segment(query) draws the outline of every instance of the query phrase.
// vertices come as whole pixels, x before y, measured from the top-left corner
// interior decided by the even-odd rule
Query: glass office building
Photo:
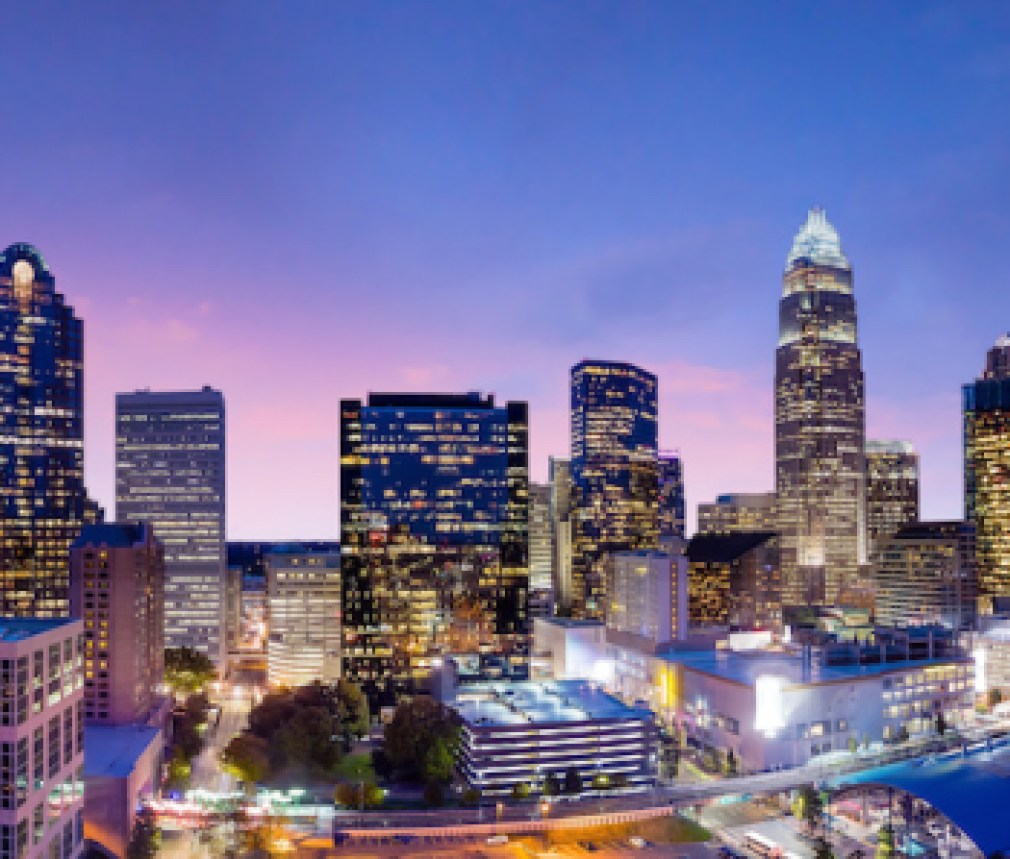
[[[366,402],[345,399],[341,405],[341,523],[343,642],[343,674],[364,687],[374,703],[387,704],[422,687],[431,670],[448,654],[471,655],[479,664],[478,673],[488,676],[526,676],[528,652],[528,410],[525,402],[510,402],[497,407],[492,396],[469,394],[371,394]]]
[[[658,514],[657,407],[658,385],[655,375],[628,363],[586,360],[571,369],[571,466],[573,501],[572,612],[575,617],[602,617],[606,603],[606,556],[613,552],[658,548],[659,519]]]
[[[841,248],[838,234],[821,209],[813,209],[795,238],[787,260],[780,303],[780,333],[776,356],[775,403],[776,487],[784,603],[791,605],[834,605],[845,602],[859,589],[867,558],[864,380],[857,338],[856,305],[853,292],[851,267]]]
[[[1000,338],[988,355],[986,366],[981,378],[963,387],[964,468],[965,488],[965,519],[975,525],[977,559],[983,612],[992,610],[992,598],[1010,596],[1010,447],[1010,334]]]
[[[661,538],[675,537],[683,540],[685,536],[685,507],[683,463],[680,453],[671,451],[660,451],[658,457],[658,478],[659,534]]]
[[[226,574],[225,525],[225,410],[222,392],[206,387],[198,391],[164,392],[141,391],[116,395],[116,514],[118,521],[149,522],[165,550],[165,647],[190,646],[208,655],[222,671],[225,657],[224,610]]]
[[[83,526],[87,504],[83,481],[83,355],[82,322],[56,289],[54,277],[38,251],[29,244],[13,244],[0,254],[0,463],[2,503],[0,510],[0,615],[51,617],[65,616],[69,609],[69,547]]]
[[[867,522],[868,540],[871,558],[877,559],[877,551],[883,540],[897,532],[903,526],[919,520],[919,458],[912,444],[904,441],[868,440],[866,444],[867,478]]]

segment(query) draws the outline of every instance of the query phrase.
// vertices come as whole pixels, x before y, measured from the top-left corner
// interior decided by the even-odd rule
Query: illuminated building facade
[[[860,578],[866,563],[866,489],[864,383],[850,265],[841,248],[838,234],[820,209],[813,209],[796,236],[787,259],[780,305],[780,334],[776,357],[775,425],[777,514],[781,539],[783,599],[789,605],[835,605],[845,601],[863,584]]]
[[[165,647],[192,647],[206,654],[223,671],[225,664],[225,408],[222,393],[206,386],[200,391],[166,392],[141,391],[116,395],[116,516],[121,521],[150,523],[165,552]]]
[[[658,498],[659,483],[657,453],[657,404],[658,386],[656,376],[631,364],[588,360],[573,366],[571,373],[571,467],[573,492],[572,613],[578,617],[602,617],[606,603],[606,557],[614,552],[657,548],[659,533]]]
[[[688,608],[691,626],[738,630],[762,629],[779,630],[782,624],[780,556],[778,535],[773,532],[737,532],[728,534],[698,534],[687,544],[688,580]]]
[[[341,634],[341,583],[339,550],[313,552],[298,544],[282,545],[274,548],[266,557],[266,612],[270,623],[267,644],[267,674],[269,686],[297,687],[319,681],[326,683],[335,682],[340,676]]]
[[[775,501],[775,492],[766,493],[742,493],[719,495],[714,503],[703,503],[698,505],[698,534],[727,534],[742,531],[777,531],[777,523]]]
[[[981,378],[963,387],[964,466],[966,520],[976,526],[976,548],[980,580],[981,608],[986,612],[992,611],[992,598],[1010,596],[1010,481],[1007,477],[1010,473],[1010,368],[1010,334],[1000,338],[988,354],[986,367]]]
[[[71,548],[71,615],[84,621],[85,718],[90,724],[121,725],[146,720],[158,704],[157,691],[164,679],[164,553],[149,524],[106,523],[86,526]]]
[[[636,636],[654,645],[662,644],[686,638],[688,623],[688,592],[687,561],[683,554],[652,550],[613,553],[609,558],[608,568],[606,625],[608,630]]]
[[[83,423],[82,322],[55,288],[55,279],[38,251],[29,244],[13,244],[0,255],[0,487],[0,615],[55,617],[67,615],[69,579],[66,553],[85,521],[86,494],[83,483]]]
[[[363,686],[374,703],[389,703],[420,688],[445,654],[477,654],[486,671],[524,677],[528,670],[528,408],[523,401],[496,406],[493,397],[470,394],[370,394],[367,403],[345,399],[341,405],[341,539],[343,594],[343,675]]]
[[[876,584],[876,618],[879,623],[896,626],[942,625],[955,630],[968,630],[974,628],[977,611],[978,589],[974,527],[968,523],[958,521],[938,522],[917,522],[904,525],[892,534],[881,538],[874,567]]]
[[[876,551],[881,541],[895,533],[902,526],[919,520],[919,458],[910,442],[901,441],[867,440],[866,445],[867,479],[867,523],[868,539],[871,557],[875,557]]]
[[[529,573],[530,613],[535,614],[551,614],[553,588],[553,547],[551,509],[550,505],[551,487],[546,484],[531,483],[529,489]]]
[[[675,537],[685,539],[685,506],[683,462],[679,452],[660,451],[658,455],[658,490],[659,538]]]
[[[573,592],[572,573],[572,499],[571,466],[570,460],[556,457],[549,457],[551,527],[553,560],[553,602],[556,611],[568,614],[572,611]]]

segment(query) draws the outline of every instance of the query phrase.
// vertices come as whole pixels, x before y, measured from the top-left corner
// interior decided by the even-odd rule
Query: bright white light
[[[607,686],[613,683],[615,672],[615,664],[613,659],[599,659],[594,662],[591,675],[591,679],[602,686]]]
[[[755,689],[756,700],[755,717],[755,729],[770,734],[784,727],[785,723],[782,697],[784,684],[784,678],[771,675],[761,675],[756,678]]]
[[[987,690],[986,675],[986,649],[980,645],[973,650],[974,668],[974,691],[978,694],[986,694]]]

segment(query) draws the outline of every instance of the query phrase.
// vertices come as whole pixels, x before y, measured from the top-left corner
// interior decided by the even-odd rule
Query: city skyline
[[[600,6],[585,14],[494,6],[421,14],[416,7],[279,14],[225,3],[203,11],[197,30],[185,14],[96,16],[76,8],[57,18],[23,7],[10,15],[21,37],[0,63],[34,132],[9,140],[10,193],[19,203],[0,218],[6,244],[24,240],[38,247],[85,327],[86,483],[93,497],[112,510],[115,392],[221,388],[229,402],[229,538],[334,538],[338,531],[338,415],[340,398],[368,391],[486,391],[531,402],[531,479],[545,480],[548,456],[567,452],[567,369],[583,358],[632,362],[659,376],[660,446],[683,452],[690,531],[698,501],[773,488],[773,307],[790,238],[809,207],[823,204],[857,266],[868,437],[909,439],[921,454],[923,517],[941,519],[962,515],[960,384],[975,376],[1010,315],[1004,259],[1007,121],[990,106],[1005,97],[1010,70],[1002,51],[1008,12],[993,6],[967,16],[939,3],[908,10],[839,4],[795,14],[737,7],[733,17],[645,4],[633,15]],[[46,64],[34,63],[34,46],[43,37],[54,47]],[[178,55],[192,56],[189,72],[179,72]],[[467,322],[494,318],[496,331]]]

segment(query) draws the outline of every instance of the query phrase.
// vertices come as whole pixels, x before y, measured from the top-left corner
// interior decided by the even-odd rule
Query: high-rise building
[[[1000,338],[988,354],[986,367],[981,377],[963,388],[964,467],[966,520],[974,524],[976,531],[976,547],[980,584],[981,608],[986,612],[991,611],[993,598],[1010,596],[1010,480],[1006,479],[1010,471],[1010,333]]]
[[[632,635],[647,641],[649,645],[659,645],[686,638],[688,624],[688,592],[687,561],[683,554],[652,550],[613,553],[609,558],[608,566],[606,626],[608,630]]]
[[[189,646],[203,652],[223,671],[225,664],[224,598],[225,594],[225,411],[222,393],[207,386],[198,391],[166,392],[141,391],[116,395],[116,516],[118,520],[150,523],[165,552],[165,642],[167,647]]]
[[[81,776],[84,752],[83,665],[82,621],[0,617],[0,750],[4,753],[0,770],[0,855],[22,859],[77,859],[84,855],[84,784]]]
[[[685,505],[683,463],[680,453],[671,451],[660,451],[658,455],[658,490],[659,534],[660,538],[675,537],[685,539]]]
[[[786,263],[780,307],[780,333],[776,356],[775,431],[777,513],[780,534],[784,602],[793,605],[834,605],[845,601],[859,588],[867,559],[864,386],[850,263],[842,251],[838,234],[821,209],[813,209],[795,238]]]
[[[614,552],[658,548],[658,513],[657,404],[658,386],[656,376],[629,363],[585,360],[571,369],[571,464],[573,495],[573,615],[602,618],[606,603],[606,557]]]
[[[970,524],[958,521],[917,522],[904,525],[894,533],[881,538],[875,566],[876,598],[876,621],[884,625],[901,626],[943,625],[955,630],[967,630],[974,627],[977,612],[978,586],[974,529]]]
[[[528,672],[528,409],[524,401],[495,406],[494,397],[469,394],[371,394],[366,402],[345,399],[341,405],[341,543],[343,591],[343,674],[364,687],[374,703],[388,703],[424,684],[434,666],[447,654],[470,654],[480,658],[479,674],[523,677]]]
[[[0,615],[57,617],[68,614],[69,577],[66,554],[85,521],[86,496],[83,483],[83,355],[82,322],[56,289],[54,277],[38,251],[29,244],[13,244],[0,255],[0,483]]]
[[[703,534],[693,537],[687,547],[689,605],[690,625],[701,627],[714,627],[735,630],[765,629],[778,630],[782,625],[781,579],[778,535],[772,532],[736,532],[728,534]]]
[[[866,440],[867,501],[867,530],[870,553],[873,559],[880,542],[906,524],[919,520],[919,458],[911,443],[904,441],[882,440]]]
[[[553,552],[552,525],[550,501],[551,497],[551,487],[546,484],[531,483],[529,487],[529,574],[530,608],[534,612],[534,606],[538,606],[537,614],[550,614],[553,586]]]
[[[266,597],[269,632],[267,644],[267,672],[269,685],[293,687],[307,685],[317,680],[326,683],[335,682],[340,676],[341,636],[341,583],[339,550],[311,551],[298,544],[276,546],[266,557]]]
[[[572,565],[572,500],[571,467],[570,460],[550,456],[549,462],[551,528],[552,538],[553,566],[553,599],[555,611],[566,615],[571,613],[573,600]]]
[[[164,553],[149,524],[108,523],[86,526],[72,546],[70,556],[71,580],[70,607],[72,616],[84,619],[85,716],[88,722],[110,725],[122,725],[146,720],[158,703],[157,690],[164,680]]]
[[[742,531],[775,531],[777,527],[775,500],[775,492],[765,493],[740,493],[719,495],[714,503],[702,503],[698,505],[698,534],[727,534]]]

